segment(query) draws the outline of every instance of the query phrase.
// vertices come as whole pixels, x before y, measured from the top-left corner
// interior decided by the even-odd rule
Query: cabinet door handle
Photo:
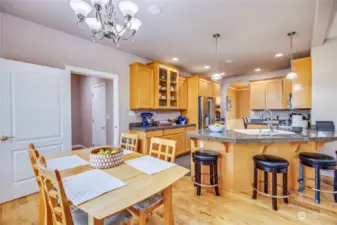
[[[9,139],[16,138],[12,136],[4,136],[6,135],[0,137],[1,142],[2,141],[7,141]]]

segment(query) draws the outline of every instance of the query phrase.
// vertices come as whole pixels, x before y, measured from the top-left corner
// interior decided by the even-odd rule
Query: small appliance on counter
[[[144,112],[146,113],[141,113],[142,121],[141,126],[143,127],[147,127],[152,126],[154,122],[152,118],[153,116],[153,114],[148,112]]]
[[[179,116],[177,120],[177,124],[178,124],[182,125],[187,124],[187,118],[185,117]]]

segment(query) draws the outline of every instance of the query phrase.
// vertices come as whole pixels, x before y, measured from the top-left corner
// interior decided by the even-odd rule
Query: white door
[[[0,136],[10,138],[7,140],[0,140],[0,203],[8,201],[31,194],[39,190],[30,164],[27,148],[29,143],[34,143],[41,155],[53,154],[67,151],[71,151],[71,124],[70,91],[70,74],[68,71],[40,66],[31,64],[0,59]]]
[[[92,138],[93,142],[93,146],[97,146],[106,145],[106,98],[105,83],[104,83],[97,85],[93,86],[92,91],[92,130],[93,134]]]

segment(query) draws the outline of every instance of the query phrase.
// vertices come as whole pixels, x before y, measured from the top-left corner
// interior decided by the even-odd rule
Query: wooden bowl
[[[117,148],[110,146],[102,146],[93,149],[90,154],[90,163],[91,167],[98,169],[107,169],[115,167],[121,165],[124,161],[124,154],[122,149],[121,148]],[[112,154],[102,155],[100,154],[96,154],[101,150],[99,149],[110,150],[117,150],[117,152]]]

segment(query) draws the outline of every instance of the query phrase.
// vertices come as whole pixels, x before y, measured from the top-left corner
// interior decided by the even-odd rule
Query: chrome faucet
[[[264,114],[267,112],[271,113],[270,114],[269,123],[267,118],[268,130],[269,128],[270,132],[273,132],[274,131],[272,122],[273,120],[272,112],[268,109],[266,109],[262,112],[261,116],[263,120],[264,116]]]

